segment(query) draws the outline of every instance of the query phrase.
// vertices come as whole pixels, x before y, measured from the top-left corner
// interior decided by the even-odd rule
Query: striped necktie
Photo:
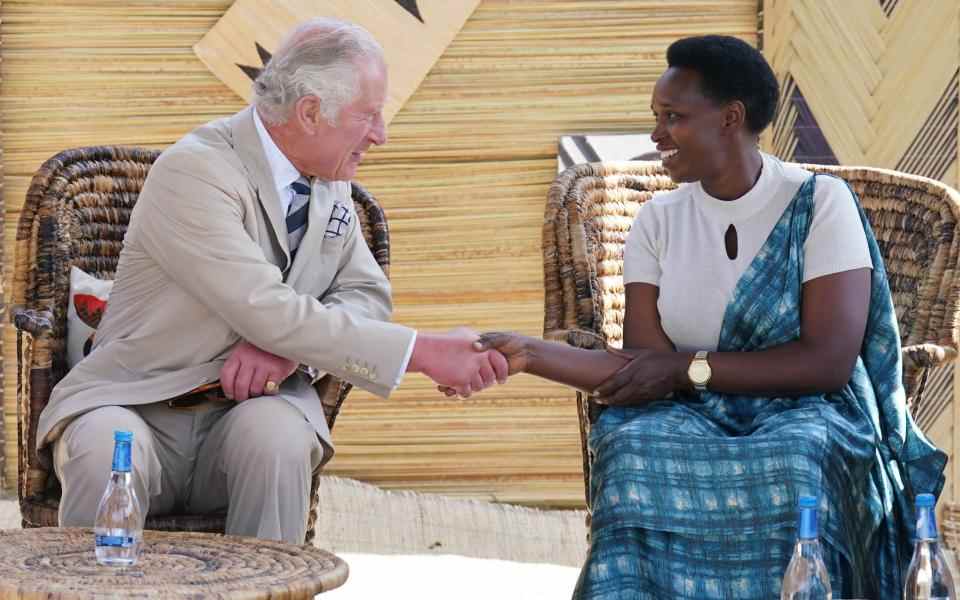
[[[292,262],[306,229],[311,189],[310,180],[302,175],[297,181],[291,183],[294,195],[287,212],[286,223],[288,234],[288,243]]]

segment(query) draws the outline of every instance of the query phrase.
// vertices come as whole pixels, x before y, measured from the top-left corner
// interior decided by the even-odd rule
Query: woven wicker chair
[[[621,347],[625,297],[622,275],[623,246],[638,207],[656,192],[676,188],[658,162],[589,163],[571,167],[558,176],[549,191],[543,230],[543,252],[545,279],[545,309],[544,338],[586,348]],[[923,411],[922,394],[930,370],[957,358],[960,315],[960,276],[957,269],[960,258],[960,192],[929,179],[881,169],[803,165],[813,171],[834,174],[844,178],[858,194],[879,242],[887,269],[903,344],[904,383],[913,415]],[[600,408],[583,394],[577,393],[585,484],[588,491],[592,457],[588,454],[587,437]]]
[[[45,162],[32,179],[17,229],[12,318],[17,331],[18,374],[17,385],[19,469],[18,491],[23,527],[57,526],[60,485],[52,474],[49,454],[35,452],[38,419],[52,388],[67,371],[65,344],[70,267],[74,265],[99,278],[113,278],[129,217],[149,168],[160,153],[154,150],[106,146],[71,149],[60,153]],[[362,231],[378,264],[389,275],[389,234],[384,213],[371,195],[354,183],[352,193]],[[148,529],[224,532],[224,515],[172,515],[147,518]],[[331,428],[351,385],[327,375],[316,384]],[[314,475],[306,541],[311,543],[316,523],[319,474]]]

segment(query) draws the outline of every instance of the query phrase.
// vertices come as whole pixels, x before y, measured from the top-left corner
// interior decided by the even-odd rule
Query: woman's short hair
[[[286,122],[296,101],[309,94],[320,98],[321,111],[328,122],[335,126],[341,109],[355,98],[359,80],[358,71],[363,60],[384,60],[382,48],[369,32],[361,26],[331,18],[318,18],[304,22],[286,36],[253,83],[253,102],[267,122],[277,124]]]
[[[754,133],[761,133],[774,118],[779,100],[779,84],[770,66],[759,51],[747,43],[735,37],[716,35],[706,35],[680,39],[671,44],[667,51],[667,66],[695,70],[700,76],[701,88],[704,95],[718,103],[723,103],[740,100],[746,108],[746,118],[749,129]]]

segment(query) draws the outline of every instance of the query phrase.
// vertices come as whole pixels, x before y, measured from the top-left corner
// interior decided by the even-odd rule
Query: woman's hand
[[[596,402],[607,405],[638,405],[663,398],[675,391],[683,391],[691,389],[687,371],[693,354],[655,350],[639,349],[624,351],[632,356],[632,360],[621,368],[594,390]]]
[[[532,344],[533,338],[510,332],[487,332],[482,334],[475,344],[478,350],[495,350],[499,352],[506,358],[508,365],[508,376],[528,370],[533,359]]]

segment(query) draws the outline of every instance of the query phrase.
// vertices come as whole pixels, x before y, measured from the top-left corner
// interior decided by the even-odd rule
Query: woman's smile
[[[660,151],[661,160],[664,166],[665,167],[669,168],[669,165],[675,162],[675,158],[679,152],[677,148],[672,149]]]

